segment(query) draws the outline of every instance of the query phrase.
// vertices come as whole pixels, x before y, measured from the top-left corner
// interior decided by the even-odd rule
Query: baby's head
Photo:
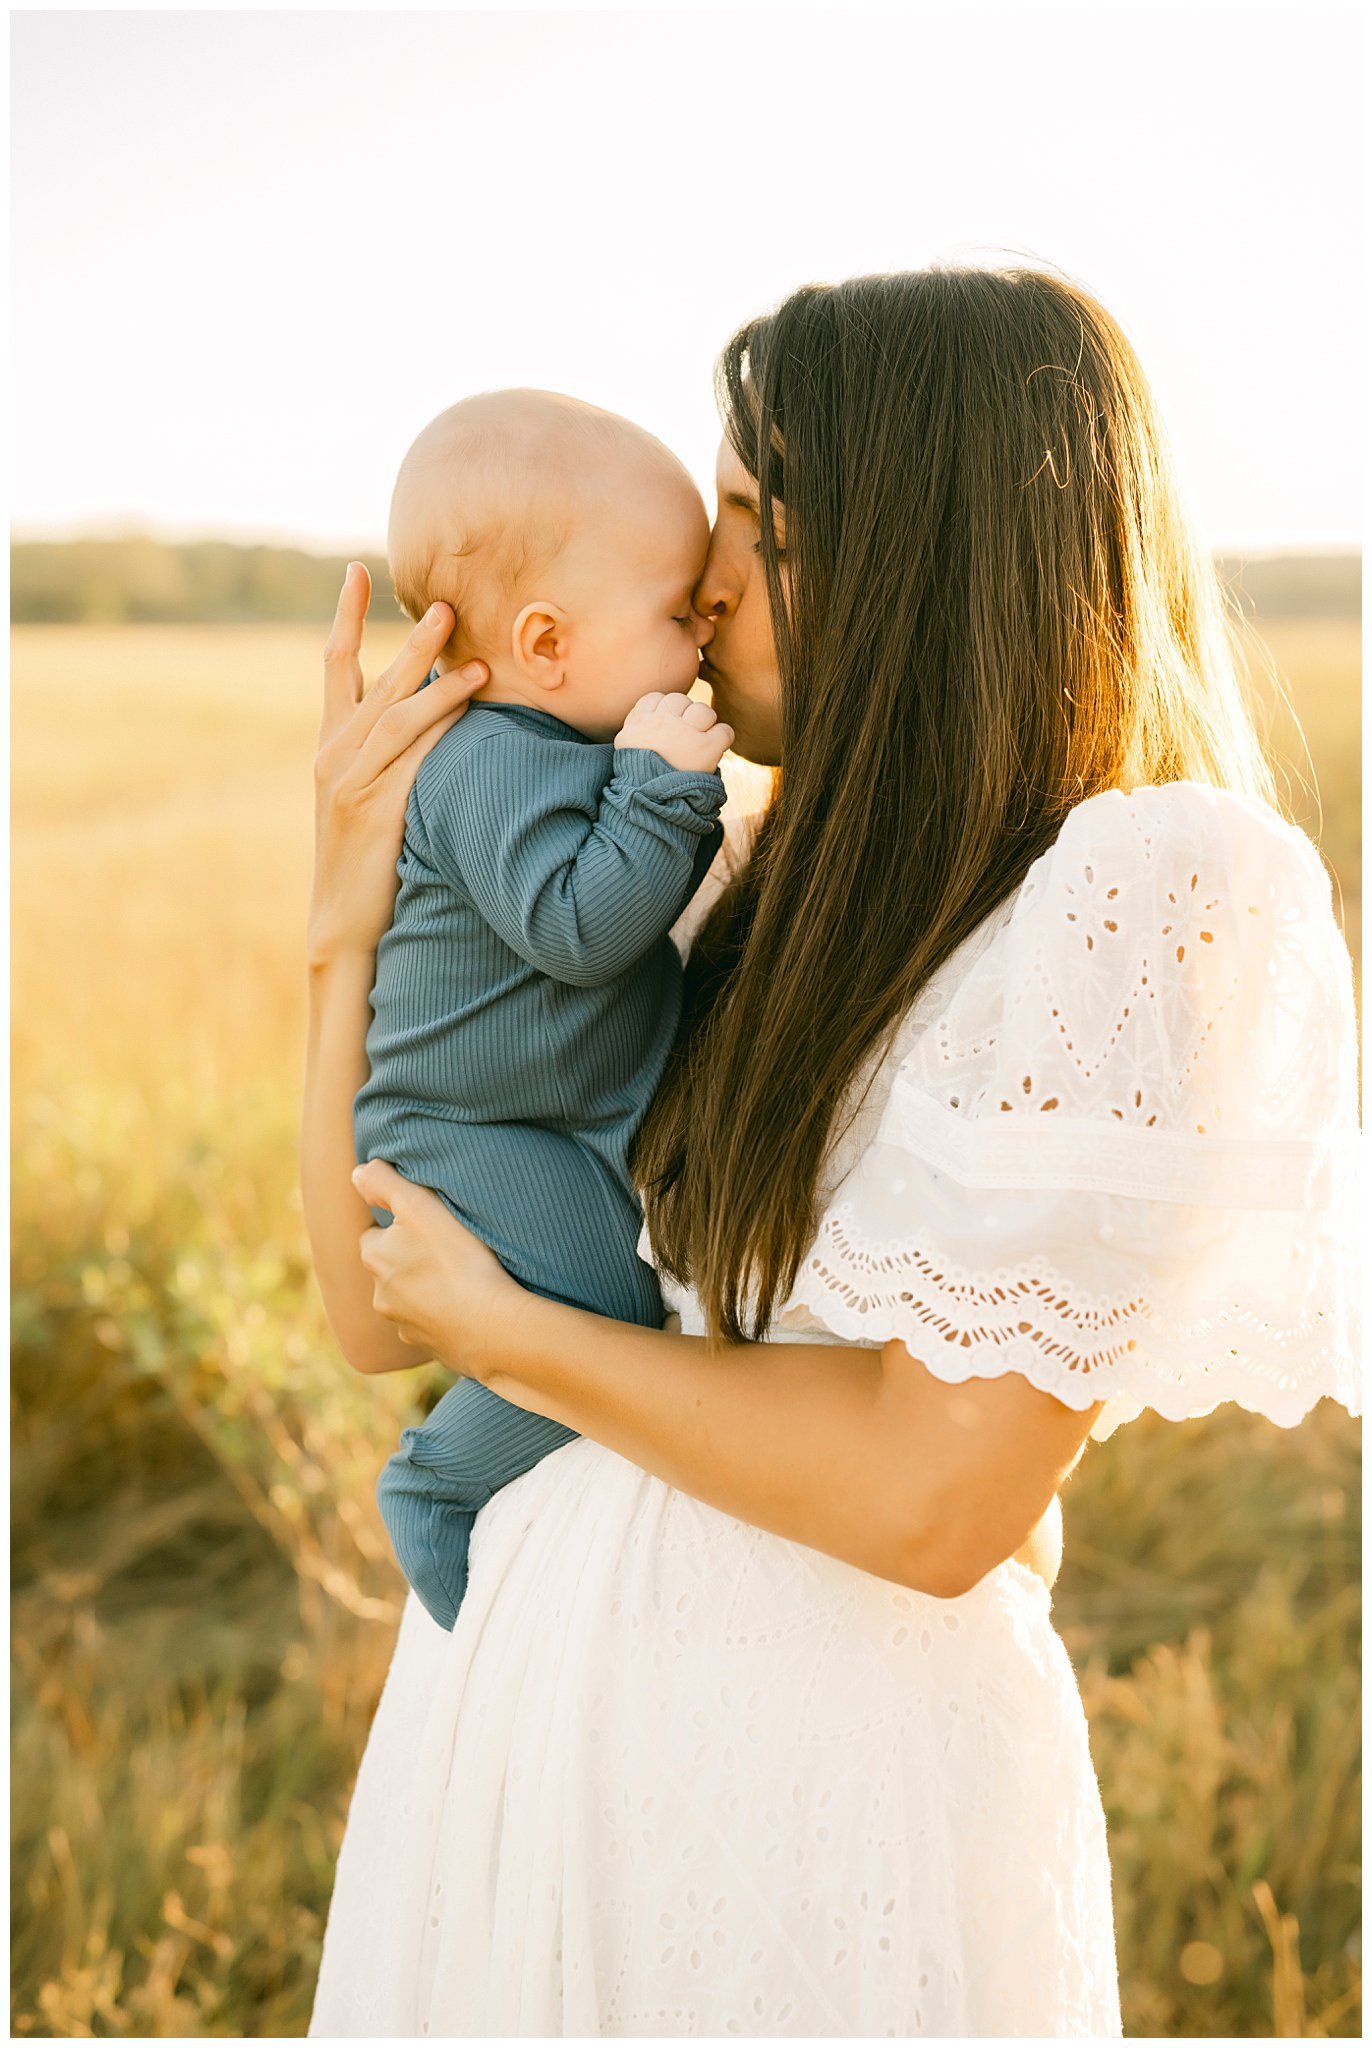
[[[684,467],[655,437],[621,417],[560,394],[521,389],[476,395],[445,410],[422,431],[403,460],[391,504],[387,554],[401,607],[417,620],[436,599],[452,605],[458,623],[442,657],[449,665],[480,657],[492,673],[475,700],[521,702],[545,709],[594,739],[612,739],[635,699],[649,691],[689,691],[698,674],[698,649],[712,634],[691,603],[708,544],[708,521],[701,498]]]

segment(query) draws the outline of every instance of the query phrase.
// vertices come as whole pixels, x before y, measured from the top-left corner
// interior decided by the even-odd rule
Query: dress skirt
[[[577,1437],[496,1494],[474,1523],[468,1591],[450,1635],[410,1596],[357,1781],[336,1874],[310,2031],[312,2036],[1111,2036],[1121,2032],[1105,1823],[1078,1686],[1041,1579],[1009,1560],[956,1600],[929,1597],[747,1524],[674,1488],[593,1440]]]

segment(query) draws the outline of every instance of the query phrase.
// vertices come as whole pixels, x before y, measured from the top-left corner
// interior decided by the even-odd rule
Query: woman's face
[[[693,600],[696,611],[714,623],[714,633],[700,667],[701,678],[709,684],[716,715],[735,730],[732,751],[758,764],[777,765],[780,759],[780,685],[759,540],[758,488],[725,438],[721,445],[716,469],[718,506],[706,563]],[[785,541],[779,506],[776,510],[778,546]]]

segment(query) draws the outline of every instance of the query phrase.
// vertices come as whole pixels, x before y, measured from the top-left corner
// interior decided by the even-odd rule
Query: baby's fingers
[[[682,716],[683,723],[704,731],[712,727],[716,721],[716,714],[711,706],[699,700],[690,699]]]

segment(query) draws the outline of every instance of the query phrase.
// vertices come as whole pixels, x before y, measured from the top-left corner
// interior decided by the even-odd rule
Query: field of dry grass
[[[360,1380],[335,1355],[310,1279],[294,1177],[318,640],[311,628],[21,628],[14,636],[13,2026],[22,2036],[303,2034],[349,1787],[389,1655],[401,1590],[373,1504],[374,1475],[423,1391],[412,1379]],[[1359,1427],[1328,1403],[1291,1433],[1232,1410],[1187,1426],[1135,1423],[1085,1460],[1067,1498],[1067,1555],[1054,1606],[1081,1680],[1111,1828],[1126,2028],[1137,2035],[1356,2035],[1359,2030]],[[1290,767],[1291,807],[1334,864],[1356,958],[1359,908],[1358,629],[1312,620],[1266,630],[1311,750],[1320,804],[1285,710],[1272,715],[1271,741]],[[375,635],[373,669],[399,634]]]

